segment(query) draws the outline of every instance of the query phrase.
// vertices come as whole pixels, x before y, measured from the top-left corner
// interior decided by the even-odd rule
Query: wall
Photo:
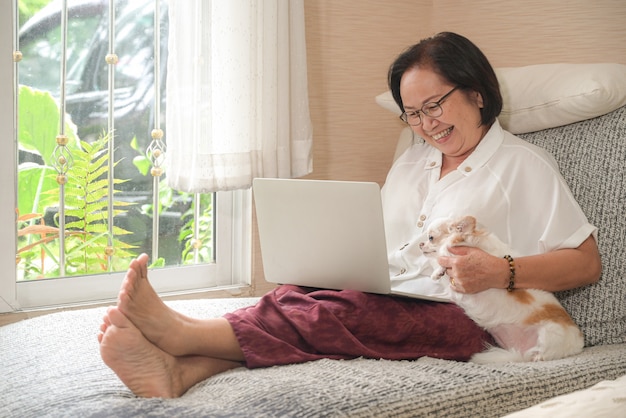
[[[561,62],[617,62],[626,64],[626,0],[484,0],[472,1],[471,6],[464,6],[460,11],[455,0],[435,0],[432,13],[433,31],[449,30],[464,34],[478,44],[489,58],[494,66],[521,66],[536,63]]]
[[[396,139],[403,124],[391,114],[375,104],[374,97],[386,90],[387,69],[395,56],[405,48],[422,38],[441,31],[454,31],[466,36],[479,46],[495,66],[520,66],[537,63],[560,62],[617,62],[626,64],[626,0],[478,0],[463,2],[456,0],[399,0],[392,2],[373,0],[305,0],[305,6],[310,102],[314,133],[314,171],[310,178],[375,181],[382,184],[392,159]],[[253,273],[257,294],[263,294],[270,286],[264,282],[258,240],[255,234]]]

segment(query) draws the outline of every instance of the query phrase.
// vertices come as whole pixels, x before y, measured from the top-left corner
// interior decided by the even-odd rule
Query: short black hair
[[[481,110],[481,125],[491,126],[501,111],[503,102],[498,81],[492,66],[480,49],[467,38],[452,32],[441,32],[432,37],[424,39],[399,55],[390,67],[388,74],[388,83],[394,99],[403,112],[404,108],[400,93],[400,81],[405,72],[416,67],[430,68],[453,85],[460,86],[461,89],[475,91],[481,94],[484,106]]]

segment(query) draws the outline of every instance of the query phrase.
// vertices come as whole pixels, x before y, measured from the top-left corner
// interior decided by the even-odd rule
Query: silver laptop
[[[349,289],[382,294],[396,294],[419,298],[434,299],[413,294],[391,291],[380,189],[377,183],[344,181],[273,179],[258,178],[253,180],[253,189],[265,279],[270,283],[287,284],[329,289]]]

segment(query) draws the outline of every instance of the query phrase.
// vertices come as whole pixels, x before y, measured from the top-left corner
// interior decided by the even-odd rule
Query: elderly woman
[[[495,73],[483,53],[467,39],[454,33],[440,33],[411,47],[397,58],[389,70],[389,87],[403,112],[401,117],[423,141],[414,144],[392,166],[383,190],[383,197],[392,287],[403,292],[417,292],[445,299],[448,291],[430,278],[433,268],[418,248],[418,241],[432,220],[442,216],[471,214],[515,250],[515,277],[512,281],[509,261],[470,247],[453,248],[454,257],[439,257],[439,263],[454,280],[454,291],[472,293],[491,288],[536,288],[551,291],[570,289],[598,281],[601,268],[595,237],[596,229],[588,222],[548,154],[503,130],[496,119],[503,105]],[[226,314],[223,318],[192,319],[168,308],[155,293],[147,278],[147,255],[132,261],[119,294],[118,306],[108,309],[99,336],[102,359],[137,396],[178,397],[201,380],[236,367],[261,367],[309,361],[323,358],[346,359],[359,357],[397,359],[414,359],[425,356],[464,361],[494,341],[454,304],[363,293],[280,286],[266,295],[254,306]]]

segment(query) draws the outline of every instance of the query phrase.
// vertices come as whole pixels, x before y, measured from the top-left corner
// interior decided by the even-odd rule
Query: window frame
[[[0,79],[12,81],[0,84],[0,137],[4,138],[7,145],[0,154],[0,187],[3,197],[0,207],[0,265],[4,274],[0,276],[0,313],[26,309],[103,302],[115,299],[125,272],[106,273],[102,274],[16,282],[16,255],[17,243],[16,211],[17,203],[17,138],[16,116],[17,110],[16,87],[16,66],[12,59],[14,48],[14,21],[16,1],[0,4],[0,55]],[[150,271],[151,282],[158,293],[173,294],[246,287],[251,285],[251,259],[252,199],[250,189],[227,192],[218,192],[215,196],[216,217],[215,242],[216,263],[187,266],[171,266]]]

